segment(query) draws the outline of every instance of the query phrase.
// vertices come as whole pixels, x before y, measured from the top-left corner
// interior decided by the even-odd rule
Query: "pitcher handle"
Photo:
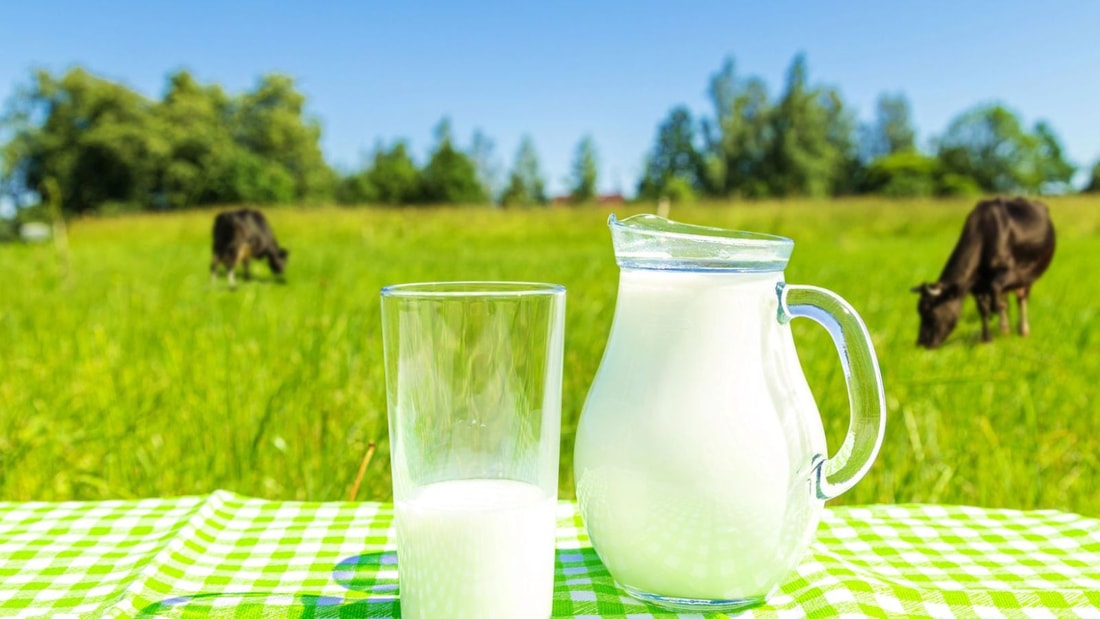
[[[869,333],[863,321],[849,303],[835,293],[819,287],[787,284],[781,281],[776,287],[779,303],[777,318],[782,325],[797,317],[807,317],[822,325],[829,333],[838,351],[847,386],[850,404],[850,425],[843,444],[830,459],[818,454],[812,465],[818,499],[833,499],[851,489],[866,473],[873,463],[883,441],[886,418],[886,408],[881,373]]]

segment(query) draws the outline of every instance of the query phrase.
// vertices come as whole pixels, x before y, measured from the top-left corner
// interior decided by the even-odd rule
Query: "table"
[[[272,502],[219,491],[204,496],[128,501],[41,503],[0,503],[0,616],[97,617],[347,617],[398,617],[399,609],[392,505],[380,503],[324,503]],[[767,605],[740,615],[747,618],[792,617],[945,617],[1100,617],[1100,521],[1058,511],[1021,511],[921,505],[828,508],[810,553]],[[590,546],[573,502],[559,503],[554,617],[687,617],[642,604],[620,593]]]

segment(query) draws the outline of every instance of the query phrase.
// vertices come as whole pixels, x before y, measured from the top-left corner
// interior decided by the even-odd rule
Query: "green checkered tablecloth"
[[[392,506],[387,504],[269,502],[220,491],[207,496],[133,501],[42,503],[0,503],[0,617],[400,617]],[[743,617],[1100,617],[1100,521],[1062,512],[996,510],[961,507],[911,505],[828,508],[810,553],[766,606],[744,613]],[[559,509],[554,617],[677,617],[619,593],[589,544],[574,504],[561,502]]]

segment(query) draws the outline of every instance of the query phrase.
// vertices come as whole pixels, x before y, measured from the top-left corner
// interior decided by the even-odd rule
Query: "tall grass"
[[[602,209],[556,209],[518,212],[481,209],[348,209],[268,210],[274,229],[291,252],[286,285],[270,282],[265,266],[253,265],[258,279],[229,292],[222,279],[211,287],[207,272],[213,211],[82,220],[70,225],[71,270],[65,275],[51,246],[0,245],[0,500],[128,497],[206,493],[218,487],[269,498],[336,499],[345,497],[370,440],[380,446],[358,496],[383,501],[390,497],[378,289],[388,283],[453,279],[506,279],[561,282],[568,290],[561,483],[564,498],[573,494],[571,446],[578,415],[604,346],[614,309],[617,275]],[[829,287],[847,298],[863,314],[879,352],[890,416],[884,448],[868,477],[841,502],[943,502],[1026,508],[1053,507],[1100,516],[1100,363],[1095,271],[1100,250],[1100,201],[1065,197],[1050,202],[1060,239],[1052,268],[1032,290],[1032,337],[1002,336],[982,345],[973,302],[946,346],[933,352],[916,348],[917,316],[910,286],[937,277],[972,203],[851,201],[714,204],[673,210],[674,219],[786,235],[797,242],[786,280]],[[805,320],[792,324],[803,365],[826,422],[830,445],[838,445],[847,425],[847,401],[839,365],[826,332]]]

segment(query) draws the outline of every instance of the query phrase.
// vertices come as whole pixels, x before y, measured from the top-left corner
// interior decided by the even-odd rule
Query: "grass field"
[[[605,343],[614,307],[617,276],[602,208],[514,212],[483,209],[345,209],[268,210],[281,241],[291,249],[287,285],[270,283],[265,265],[254,269],[260,280],[228,292],[223,280],[211,288],[207,275],[212,211],[77,221],[70,225],[71,267],[66,275],[52,246],[0,245],[0,500],[120,498],[205,493],[219,487],[271,499],[343,499],[369,440],[380,445],[358,497],[382,500],[390,498],[378,292],[384,284],[437,279],[509,279],[560,282],[568,291],[561,481],[562,497],[573,497],[571,445],[577,417]],[[1049,200],[1060,240],[1052,268],[1032,291],[1030,339],[1000,336],[991,344],[978,343],[977,311],[968,299],[960,325],[942,350],[916,349],[917,318],[911,286],[938,276],[972,202],[804,202],[710,205],[672,210],[674,219],[786,235],[797,242],[786,280],[826,286],[846,297],[862,314],[872,332],[884,375],[890,416],[884,447],[870,474],[842,502],[942,502],[1025,508],[1052,507],[1100,516],[1100,309],[1095,282],[1100,250],[1100,200],[1066,198]],[[793,325],[803,364],[824,416],[831,446],[839,444],[847,425],[847,403],[839,364],[825,331],[806,320]]]

